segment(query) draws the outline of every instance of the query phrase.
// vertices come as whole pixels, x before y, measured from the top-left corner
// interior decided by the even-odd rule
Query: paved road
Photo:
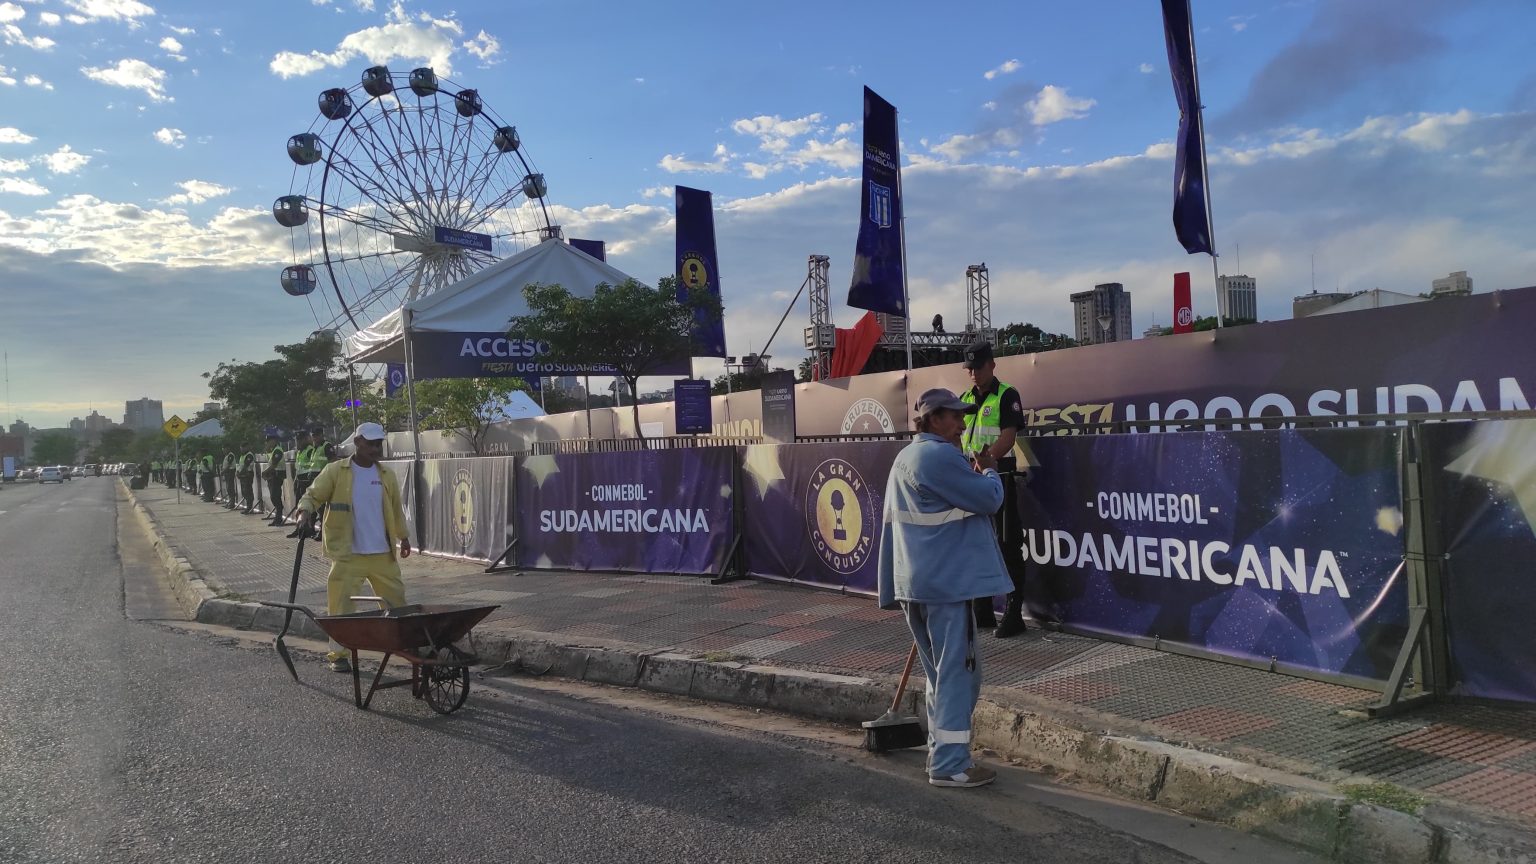
[[[463,712],[440,718],[399,690],[381,693],[371,713],[350,705],[348,681],[310,660],[300,665],[305,687],[293,686],[264,645],[175,627],[138,527],[125,520],[119,553],[116,480],[92,477],[63,485],[10,487],[0,495],[0,623],[9,650],[0,688],[0,862],[565,862],[932,862],[1038,861],[1065,862],[1306,861],[1275,844],[1066,788],[1014,769],[987,791],[932,790],[921,782],[916,754],[877,760],[852,748],[574,698],[512,681],[501,690],[477,690]]]

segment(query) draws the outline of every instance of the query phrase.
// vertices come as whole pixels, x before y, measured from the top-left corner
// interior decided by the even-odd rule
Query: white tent
[[[348,363],[406,362],[406,333],[505,333],[511,320],[528,312],[522,289],[529,284],[559,285],[575,296],[591,297],[599,283],[619,285],[632,277],[560,241],[551,239],[473,274],[441,290],[409,302],[346,339],[345,354]]]

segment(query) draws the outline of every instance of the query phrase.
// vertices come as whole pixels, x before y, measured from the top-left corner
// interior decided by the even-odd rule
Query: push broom
[[[928,737],[916,717],[897,713],[917,656],[917,646],[915,641],[910,650],[890,709],[878,718],[861,724],[865,731],[864,748],[870,752],[879,753],[925,745]]]

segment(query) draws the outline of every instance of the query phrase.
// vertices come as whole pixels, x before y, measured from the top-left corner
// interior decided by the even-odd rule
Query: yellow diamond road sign
[[[167,434],[174,439],[179,438],[186,431],[188,427],[187,423],[178,416],[174,415],[164,423],[162,427]]]

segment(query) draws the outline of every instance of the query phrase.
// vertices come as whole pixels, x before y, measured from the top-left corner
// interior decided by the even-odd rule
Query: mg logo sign
[[[1194,317],[1191,306],[1182,306],[1177,311],[1176,320],[1178,325],[1183,326],[1191,326],[1194,322]]]

